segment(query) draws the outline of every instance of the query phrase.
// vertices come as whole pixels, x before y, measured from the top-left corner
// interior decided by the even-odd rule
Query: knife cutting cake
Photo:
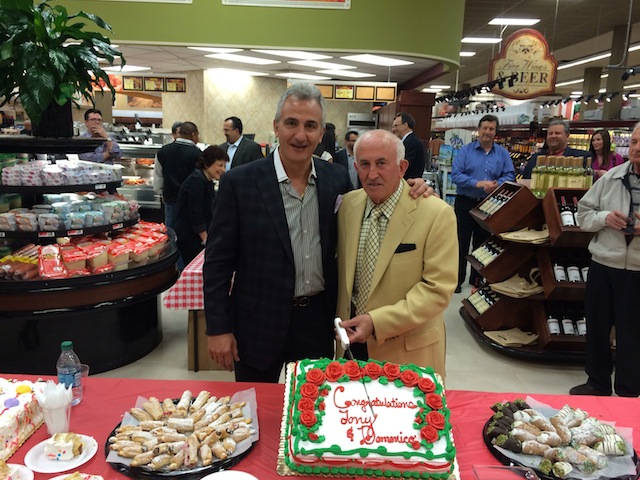
[[[339,476],[402,477],[433,479],[454,479],[455,451],[451,429],[450,415],[440,378],[431,369],[412,365],[401,365],[371,360],[366,362],[341,359],[335,360],[324,359],[312,360],[307,359],[287,365],[279,469],[280,474]]]
[[[34,393],[34,383],[26,381],[11,380],[0,378],[0,460],[7,460],[37,429],[43,422],[43,415]]]

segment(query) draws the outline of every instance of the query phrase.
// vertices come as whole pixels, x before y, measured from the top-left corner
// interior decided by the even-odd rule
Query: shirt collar
[[[180,137],[179,137],[175,140],[177,143],[181,143],[189,145],[194,145],[195,147],[195,143],[192,140]]]
[[[402,137],[401,141],[405,142],[403,141],[412,133],[414,132],[411,130],[410,130]]]
[[[279,148],[275,150],[273,155],[274,159],[274,165],[276,172],[276,176],[279,184],[290,179],[289,178],[285,170],[279,155]],[[314,161],[310,159],[311,163],[311,170],[310,177],[317,178]]]
[[[398,202],[404,186],[404,182],[401,180],[398,187],[394,193],[386,200],[379,205],[382,211],[382,214],[389,220]],[[368,196],[364,214],[365,218],[368,218],[372,210],[375,205],[371,199]]]
[[[243,138],[242,134],[238,139],[237,141],[232,144],[229,144],[235,146],[237,148],[241,142]]]

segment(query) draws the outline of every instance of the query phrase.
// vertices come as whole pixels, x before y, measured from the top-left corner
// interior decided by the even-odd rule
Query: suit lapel
[[[366,193],[362,190],[351,196],[350,201],[345,203],[341,208],[345,208],[344,217],[345,219],[344,224],[346,232],[344,232],[345,237],[344,254],[344,260],[346,267],[346,285],[348,292],[348,298],[352,298],[359,242],[363,217],[366,204]]]
[[[277,180],[272,155],[270,155],[267,161],[262,164],[259,169],[259,175],[256,180],[257,186],[263,200],[266,209],[272,220],[273,225],[289,259],[292,263],[294,262],[289,231],[280,190]]]

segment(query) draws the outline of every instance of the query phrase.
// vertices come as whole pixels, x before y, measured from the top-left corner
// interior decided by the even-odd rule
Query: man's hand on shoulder
[[[412,198],[417,198],[421,196],[427,198],[432,195],[438,196],[435,191],[430,184],[421,178],[414,178],[412,179],[408,179],[407,182],[411,187],[409,193]]]
[[[226,334],[207,336],[209,354],[211,359],[215,361],[228,371],[234,371],[234,361],[239,361],[238,351],[235,337],[231,332]]]

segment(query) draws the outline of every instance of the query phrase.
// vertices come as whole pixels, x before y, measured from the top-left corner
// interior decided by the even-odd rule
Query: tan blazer
[[[444,379],[445,373],[445,331],[443,315],[457,284],[458,250],[456,219],[453,208],[437,197],[413,199],[408,195],[409,187],[406,182],[399,201],[389,221],[373,276],[367,309],[374,322],[375,336],[368,339],[368,354],[373,359],[403,364],[411,363],[422,366],[432,366]],[[338,212],[338,296],[337,314],[343,319],[349,319],[358,245],[367,196],[364,189],[345,194]]]

